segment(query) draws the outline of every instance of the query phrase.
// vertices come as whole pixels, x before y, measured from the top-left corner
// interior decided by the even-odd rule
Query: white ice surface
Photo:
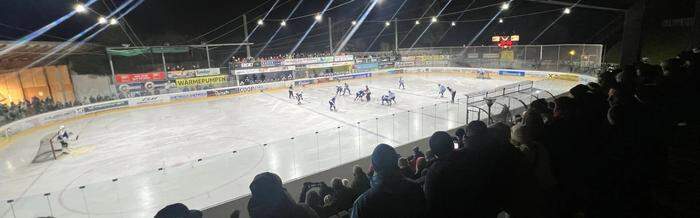
[[[61,123],[80,136],[72,145],[72,152],[55,161],[32,164],[40,138],[55,131],[56,127],[43,128],[13,139],[9,145],[0,150],[0,217],[12,217],[12,211],[4,200],[17,199],[12,204],[17,217],[49,216],[52,212],[56,217],[114,217],[150,217],[163,206],[175,202],[182,202],[193,208],[202,208],[250,193],[247,186],[257,172],[268,171],[277,173],[286,181],[303,176],[369,155],[373,146],[382,141],[394,146],[426,136],[434,131],[457,127],[464,124],[464,106],[446,103],[449,97],[437,98],[437,84],[441,83],[457,89],[459,95],[517,82],[513,80],[481,80],[451,75],[434,74],[430,75],[403,75],[407,86],[406,90],[397,90],[397,77],[383,77],[349,81],[353,94],[361,86],[368,85],[372,91],[373,102],[353,102],[354,96],[342,96],[337,99],[338,112],[329,111],[327,102],[335,93],[335,82],[304,90],[305,102],[300,105],[288,98],[285,90],[170,104],[112,112]],[[559,94],[573,86],[573,82],[546,80],[536,82],[535,86]],[[377,99],[388,89],[395,90],[398,103],[390,107],[380,105]]]

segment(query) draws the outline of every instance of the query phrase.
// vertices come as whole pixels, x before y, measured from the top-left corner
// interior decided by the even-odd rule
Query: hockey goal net
[[[38,149],[35,157],[32,163],[40,163],[57,159],[64,154],[60,143],[57,138],[57,134],[53,133],[45,136],[40,140]]]

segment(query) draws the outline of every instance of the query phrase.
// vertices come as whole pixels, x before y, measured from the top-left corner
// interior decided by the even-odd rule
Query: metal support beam
[[[578,8],[583,8],[599,10],[611,11],[623,13],[627,11],[625,9],[621,9],[608,7],[597,6],[593,5],[581,4],[576,4],[569,2],[565,2],[553,0],[527,0],[527,1],[544,4],[556,5],[570,7],[574,6]]]
[[[245,14],[243,14],[242,17],[243,21],[244,35],[244,43],[246,43],[250,42],[248,40],[248,33],[247,18]],[[249,58],[251,57],[250,50],[250,46],[247,43],[246,45],[246,57]],[[236,50],[238,50],[237,48]]]
[[[691,44],[691,48],[696,48],[700,47],[700,1],[695,1],[694,23],[692,31]]]
[[[633,6],[629,8],[625,14],[622,39],[621,56],[620,63],[622,66],[634,64],[640,60],[641,52],[641,45],[643,29],[643,21],[646,3],[646,0],[638,0]]]
[[[328,20],[328,28],[329,34],[328,32],[329,38],[329,47],[330,51],[328,51],[332,54],[334,51],[333,41],[332,24],[332,19],[329,15]]]

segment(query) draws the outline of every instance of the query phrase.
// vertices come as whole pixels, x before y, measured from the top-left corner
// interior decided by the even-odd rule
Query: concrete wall
[[[111,96],[116,94],[113,88],[111,88],[110,81],[110,76],[102,75],[92,75],[88,74],[82,75],[73,74],[72,78],[76,94],[76,98],[80,101],[86,103],[85,99],[94,96]]]

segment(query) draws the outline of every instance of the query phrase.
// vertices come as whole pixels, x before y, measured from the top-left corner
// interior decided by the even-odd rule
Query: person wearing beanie
[[[172,204],[165,207],[158,212],[154,217],[157,218],[201,218],[203,215],[201,211],[188,209],[188,207],[181,203],[175,203],[177,204]]]
[[[425,199],[419,185],[402,176],[399,170],[398,163],[399,156],[396,152],[393,147],[385,144],[379,144],[374,150],[371,156],[371,163],[375,173],[371,180],[372,186],[355,201],[351,212],[351,217],[355,218],[360,217],[426,217],[425,204]]]
[[[431,149],[432,152],[439,158],[442,156],[447,155],[451,152],[453,151],[454,146],[454,142],[452,136],[449,135],[449,133],[442,131],[437,131],[439,132],[435,132],[430,138],[429,141],[429,145]]]
[[[297,204],[282,185],[282,182],[279,176],[273,173],[268,172],[264,172],[255,176],[249,187],[251,191],[251,195],[247,206],[250,217],[255,218],[270,218],[283,217],[306,218],[317,218],[318,216],[311,208],[306,205]]]

